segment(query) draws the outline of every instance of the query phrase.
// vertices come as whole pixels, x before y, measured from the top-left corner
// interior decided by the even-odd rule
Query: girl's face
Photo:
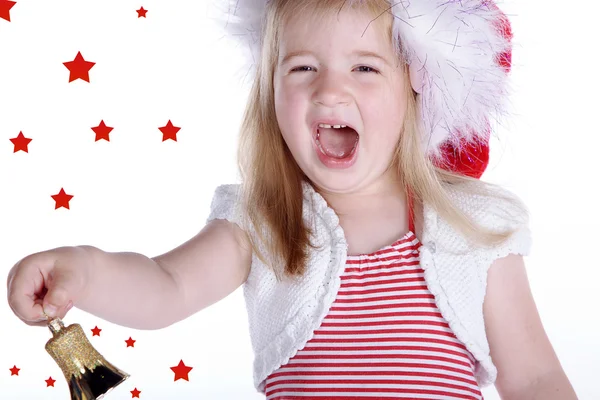
[[[326,191],[341,193],[353,191],[382,183],[391,176],[386,174],[402,129],[405,106],[405,80],[402,66],[394,52],[390,38],[386,37],[379,23],[365,13],[353,11],[344,11],[320,22],[296,17],[284,25],[278,62],[275,70],[274,85],[275,106],[278,123],[285,141],[299,166],[312,182]],[[337,162],[321,154],[317,142],[317,122],[326,120],[345,122],[358,132],[358,142],[354,155],[349,157],[350,161]],[[349,133],[350,137],[336,135],[325,138],[321,132],[321,140],[327,142],[330,147],[337,141],[355,143],[356,135]],[[364,54],[370,52],[377,56]]]

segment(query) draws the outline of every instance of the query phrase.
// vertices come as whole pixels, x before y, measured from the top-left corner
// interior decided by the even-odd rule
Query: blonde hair
[[[309,18],[318,19],[339,11],[345,6],[362,9],[375,17],[376,22],[392,38],[393,16],[387,11],[390,6],[389,0],[271,0],[267,6],[266,17],[262,34],[262,57],[257,66],[255,77],[241,125],[238,152],[238,161],[242,179],[241,189],[243,206],[247,220],[257,236],[249,235],[253,250],[259,259],[272,267],[277,277],[282,279],[277,265],[283,266],[284,275],[291,277],[303,276],[310,249],[315,247],[310,241],[311,231],[302,219],[303,203],[302,180],[309,180],[296,163],[281,134],[275,114],[273,78],[278,58],[283,23],[293,16],[302,15]],[[492,231],[476,224],[453,203],[448,193],[449,188],[457,189],[464,193],[490,196],[493,184],[438,168],[424,155],[421,147],[415,93],[407,83],[406,88],[407,106],[402,132],[390,167],[397,169],[400,182],[409,189],[415,200],[429,205],[456,229],[479,244],[486,246],[501,243],[511,235],[513,231],[500,232]],[[502,191],[496,191],[495,197],[501,197],[526,213],[526,207],[515,197],[502,195]],[[408,68],[403,59],[405,77],[408,82]],[[265,252],[270,256],[271,262],[265,256]]]

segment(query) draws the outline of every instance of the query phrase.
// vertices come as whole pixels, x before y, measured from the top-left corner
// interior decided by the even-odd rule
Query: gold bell
[[[80,324],[71,324],[66,328],[60,318],[53,318],[48,323],[49,328],[53,334],[53,338],[48,341],[45,348],[61,369],[68,383],[71,395],[71,400],[89,400],[102,399],[106,393],[127,379],[129,375],[120,370],[105,360],[103,356],[96,351],[88,340]]]

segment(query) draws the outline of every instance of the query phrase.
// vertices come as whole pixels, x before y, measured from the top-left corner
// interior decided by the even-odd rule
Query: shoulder
[[[205,223],[207,223],[215,219],[223,219],[234,223],[243,228],[242,220],[241,197],[241,184],[224,184],[216,187],[212,197],[209,215]]]
[[[213,198],[213,204],[217,205],[226,202],[237,201],[238,195],[239,197],[241,185],[239,184],[223,184],[216,187],[214,191]]]
[[[488,184],[484,182],[475,182],[449,186],[448,193],[455,205],[459,208],[475,222],[487,228],[503,230],[508,229],[512,229],[529,224],[529,211],[526,205],[513,191],[501,186]]]
[[[481,185],[468,183],[460,186],[455,185],[449,186],[447,190],[452,202],[470,221],[474,228],[474,234],[481,233],[476,239],[468,235],[431,207],[427,207],[424,214],[425,224],[423,237],[426,243],[434,243],[438,251],[436,255],[438,259],[450,259],[456,257],[467,257],[472,261],[467,263],[479,273],[485,273],[494,260],[512,254],[529,255],[532,242],[529,226],[529,211],[519,197],[506,188],[486,184],[481,181]],[[485,239],[482,235],[492,234]]]

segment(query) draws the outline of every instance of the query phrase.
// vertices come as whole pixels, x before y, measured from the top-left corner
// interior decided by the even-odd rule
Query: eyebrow
[[[374,52],[366,50],[356,50],[351,54],[360,57],[365,57],[376,58],[382,60],[386,65],[390,65],[389,61],[385,58]],[[300,56],[309,55],[314,55],[314,53],[310,51],[306,50],[300,50],[298,51],[291,52],[285,55],[281,62],[282,65],[288,62],[291,58]]]

